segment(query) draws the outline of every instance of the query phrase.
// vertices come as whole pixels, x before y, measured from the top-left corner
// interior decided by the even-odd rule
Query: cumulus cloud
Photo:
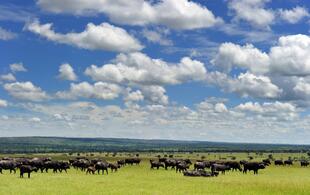
[[[126,90],[126,93],[124,97],[124,101],[127,102],[136,102],[141,101],[145,98],[144,97],[141,91],[139,90],[133,91],[132,92],[130,88]]]
[[[166,90],[161,86],[151,85],[153,86],[142,86],[141,91],[142,89],[142,93],[146,101],[147,101],[152,104],[158,104],[167,105],[169,101],[169,99],[167,95],[166,94]]]
[[[161,30],[151,30],[145,29],[142,31],[142,35],[150,42],[155,43],[159,43],[157,44],[165,46],[169,46],[173,45],[172,40],[167,39],[166,36],[167,35],[169,31]]]
[[[288,10],[280,9],[279,12],[280,17],[285,21],[287,21],[289,23],[293,24],[297,23],[303,19],[303,18],[308,17],[309,17],[309,13],[307,9],[303,7],[298,6],[290,10]]]
[[[100,67],[92,65],[85,70],[85,74],[89,76],[96,81],[112,82],[121,83],[130,83],[142,85],[155,85],[178,84],[185,82],[192,81],[200,81],[205,79],[206,71],[203,63],[186,57],[182,58],[178,64],[170,64],[160,59],[152,59],[148,56],[142,53],[131,53],[129,54],[121,54],[116,57],[114,64],[107,64]]]
[[[17,82],[4,84],[4,89],[12,96],[17,99],[31,101],[41,101],[45,100],[49,98],[45,91],[44,92],[41,88],[34,85],[30,82],[29,81],[27,82]]]
[[[93,98],[100,99],[109,100],[117,98],[122,91],[121,87],[115,84],[106,83],[102,82],[97,82],[92,85],[87,82],[83,82],[76,84],[72,83],[70,86],[70,90],[68,91],[61,91],[56,93],[56,96],[63,99],[68,99],[87,98]]]
[[[310,74],[310,55],[309,57],[310,49],[310,37],[306,35],[299,34],[295,35],[283,36],[279,38],[278,45],[271,47],[269,54],[270,58],[271,68],[270,66],[271,71],[277,74],[293,76],[297,76],[308,75]]]
[[[308,54],[310,53],[310,37],[306,35],[299,34],[295,35],[282,36],[280,37],[277,44],[271,47],[268,53],[263,52],[256,48],[252,45],[248,45],[242,46],[231,43],[225,43],[220,45],[218,52],[215,57],[211,62],[214,65],[229,72],[233,67],[237,67],[247,69],[253,73],[260,74],[264,74],[269,73],[288,76],[305,76],[310,74],[310,59]]]
[[[11,73],[7,73],[9,74],[0,75],[0,80],[9,82],[13,82],[16,81],[16,80],[15,76]]]
[[[274,24],[281,20],[293,24],[297,23],[304,18],[309,17],[309,12],[305,7],[297,6],[291,9],[276,9],[266,8],[267,3],[271,2],[271,0],[233,0],[228,2],[228,8],[233,12],[234,20],[238,21],[242,20],[247,22],[254,27],[264,29],[269,29],[270,25]]]
[[[270,24],[274,23],[275,15],[273,11],[273,10],[265,8],[265,4],[271,1],[269,0],[233,0],[228,2],[228,8],[234,12],[234,19],[237,20],[243,20],[250,23],[252,26],[262,28],[268,28]]]
[[[29,121],[32,122],[41,122],[41,119],[37,117],[32,117],[34,118],[30,118]]]
[[[299,79],[293,89],[297,96],[301,98],[306,100],[309,99],[310,99],[310,83],[308,82],[304,79]]]
[[[23,63],[12,63],[14,64],[10,64],[10,70],[13,72],[26,72],[27,70],[23,65]]]
[[[208,83],[214,84],[220,87],[226,92],[231,92],[236,93],[243,97],[247,97],[266,98],[275,98],[280,97],[282,91],[279,87],[272,83],[269,77],[265,76],[258,76],[248,72],[244,73],[242,73],[236,78],[232,78],[227,75],[223,73],[219,72],[215,71],[217,72],[213,72],[209,73],[207,79]]]
[[[153,24],[164,25],[170,28],[179,29],[187,29],[208,28],[222,22],[222,19],[215,17],[213,13],[206,7],[194,2],[186,0],[161,0],[156,3],[152,3],[148,1],[140,0],[135,0],[127,1],[123,0],[117,1],[107,0],[103,1],[91,0],[80,0],[77,2],[73,0],[55,1],[43,0],[38,0],[37,5],[43,9],[55,13],[69,13],[82,16],[97,13],[105,13],[110,19],[110,20],[116,23],[134,25],[149,25]]]
[[[224,43],[222,44],[221,44],[215,57],[214,58],[211,62],[214,65],[218,67],[226,72],[230,72],[234,67],[240,67],[240,68],[248,70],[254,73],[262,74],[268,72],[269,70],[269,57],[267,53],[262,52],[256,48],[251,44],[249,44],[242,46],[231,43]]]
[[[261,104],[257,102],[247,102],[243,104],[241,104],[235,107],[235,109],[243,112],[247,112],[260,116],[262,115],[266,117],[277,117],[280,119],[290,120],[298,117],[299,112],[297,108],[294,104],[286,102],[281,102],[277,101],[275,102],[265,102]]]
[[[55,32],[52,28],[53,24],[52,23],[42,24],[37,20],[33,22],[28,24],[27,24],[25,28],[30,31],[41,36],[46,38],[49,40],[60,43],[74,46],[80,48],[92,50],[101,50],[112,51],[125,52],[140,51],[143,47],[139,42],[139,41],[129,34],[124,29],[112,25],[107,23],[103,23],[99,25],[96,25],[92,23],[88,23],[84,31],[79,33],[73,32],[63,34]]]
[[[0,40],[4,40],[5,41],[13,39],[17,37],[17,34],[9,31],[1,27],[0,28]]]
[[[287,102],[264,102],[260,103],[250,102],[246,102],[234,107],[229,106],[227,100],[210,98],[200,103],[195,107],[191,108],[181,105],[143,105],[139,107],[132,107],[106,106],[100,105],[90,102],[72,102],[47,104],[29,103],[17,106],[35,113],[40,113],[40,118],[45,120],[46,128],[43,128],[46,133],[52,133],[53,135],[72,136],[77,134],[85,136],[104,136],[115,137],[122,136],[136,138],[160,138],[188,139],[224,141],[235,140],[233,141],[287,142],[293,138],[295,143],[306,142],[305,136],[310,137],[308,131],[309,121],[309,117],[299,114],[302,110],[298,109],[295,105]],[[10,121],[15,125],[23,125],[27,130],[28,126],[34,132],[42,130],[42,126],[27,125],[29,118],[27,115],[26,122],[12,117],[8,121],[1,123],[2,129],[7,129]]]
[[[59,73],[58,78],[62,79],[63,80],[75,81],[77,80],[77,76],[74,71],[74,70],[70,64],[66,63],[64,64],[62,64],[59,68]]]
[[[0,107],[7,107],[8,105],[7,101],[5,100],[0,99]]]

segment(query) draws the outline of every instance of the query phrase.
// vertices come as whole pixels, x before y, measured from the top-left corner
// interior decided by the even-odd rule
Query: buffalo
[[[194,170],[203,170],[208,167],[210,167],[210,163],[205,161],[201,162],[197,162],[199,161],[195,162],[194,166]]]
[[[229,161],[224,163],[225,165],[230,167],[230,170],[231,168],[234,172],[235,171],[237,170],[242,171],[242,169],[240,163],[235,161]]]
[[[13,170],[14,173],[16,173],[16,169],[18,166],[18,164],[12,160],[1,160],[0,163],[0,169],[1,167],[0,173],[2,173],[2,170],[10,170],[10,172],[11,174]]]
[[[247,162],[249,163],[245,163],[243,166],[244,168],[243,173],[247,173],[247,171],[252,171],[255,173],[253,174],[258,174],[258,170],[261,169],[265,169],[265,167],[264,163],[256,162]]]
[[[176,164],[176,172],[181,172],[182,171],[183,172],[187,170],[189,168],[190,164],[188,164],[184,161],[185,162],[180,162]]]
[[[160,169],[158,168],[162,167],[164,168],[164,164],[162,162],[153,160],[150,160],[151,167],[149,168],[154,169],[155,168]]]
[[[274,163],[274,165],[284,165],[284,162],[281,160],[275,160]]]
[[[284,165],[293,165],[293,161],[291,160],[285,160],[284,163]]]
[[[229,171],[230,169],[231,168],[227,165],[223,164],[212,164],[211,167],[211,171],[214,172],[222,172],[222,174],[225,174],[225,171]]]
[[[272,164],[271,163],[270,159],[263,159],[262,161],[264,164],[268,166]]]
[[[117,164],[121,166],[121,167],[125,165],[125,160],[119,160],[118,159]]]
[[[29,165],[22,165],[20,168],[20,178],[23,178],[23,174],[26,173],[28,174],[28,178],[30,178],[30,175],[32,171],[37,172],[38,169],[35,167],[33,167]]]
[[[172,170],[173,169],[174,169],[177,163],[178,162],[174,159],[168,159],[164,162],[165,165],[165,169],[167,170],[170,166]]]
[[[300,161],[301,166],[303,167],[307,167],[309,164],[309,162],[305,160],[301,160],[303,161]]]
[[[125,159],[125,164],[134,165],[132,164],[139,165],[141,161],[141,159],[137,158],[136,158],[132,158],[128,159]]]
[[[86,174],[95,174],[96,170],[97,169],[93,166],[89,166],[86,170]]]
[[[103,175],[105,170],[108,175],[108,173],[109,163],[100,161],[101,162],[97,162],[95,165],[95,168],[97,171],[99,175],[101,170]]]
[[[113,164],[114,163],[109,163],[109,168],[111,168],[111,172],[114,172],[112,171],[116,172],[120,167],[121,166],[117,163]]]
[[[218,172],[209,172],[202,170],[197,170],[187,171],[187,170],[183,172],[184,177],[185,176],[196,177],[209,177],[218,176]]]

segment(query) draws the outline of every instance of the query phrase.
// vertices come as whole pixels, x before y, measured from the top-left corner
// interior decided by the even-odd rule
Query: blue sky
[[[0,136],[58,136],[81,137],[118,137],[160,139],[202,140],[237,142],[298,143],[307,144],[310,137],[309,121],[310,79],[310,20],[309,7],[306,0],[230,0],[202,0],[198,1],[176,0],[147,1],[141,0],[126,1],[98,0],[41,0],[25,1],[9,0],[0,2]]]

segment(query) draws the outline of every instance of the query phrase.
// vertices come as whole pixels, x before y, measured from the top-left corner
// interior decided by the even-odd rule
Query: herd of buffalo
[[[126,165],[140,165],[141,159],[137,157],[119,160],[114,163],[107,162],[106,160],[81,158],[70,159],[69,161],[57,161],[50,158],[13,158],[5,157],[0,160],[0,173],[2,174],[5,169],[15,173],[18,168],[20,171],[20,177],[23,178],[24,174],[28,174],[29,179],[31,172],[36,172],[40,171],[42,173],[47,172],[52,169],[53,173],[61,172],[67,172],[67,169],[74,168],[74,169],[83,171],[87,174],[96,174],[104,173],[108,174],[109,169],[113,172],[115,172],[122,167]],[[160,158],[154,160],[150,160],[150,169],[157,169],[162,168],[167,170],[169,169],[173,169],[177,172],[182,172],[184,176],[203,177],[207,177],[218,176],[219,173],[225,174],[226,171],[241,171],[245,173],[252,171],[257,175],[259,169],[264,169],[272,163],[270,159],[265,159],[260,162],[249,162],[244,160],[238,161],[222,161],[198,160],[193,163],[190,159]],[[277,166],[293,165],[293,160],[274,160],[273,163]],[[303,167],[307,167],[310,163],[304,159],[299,163]],[[193,164],[193,170],[189,170],[192,164]],[[209,168],[209,172],[205,170]]]

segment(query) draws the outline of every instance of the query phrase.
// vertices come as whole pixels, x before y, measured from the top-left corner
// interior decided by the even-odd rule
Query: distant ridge
[[[252,152],[303,152],[310,151],[310,145],[271,144],[245,143],[210,142],[208,141],[190,141],[172,140],[150,139],[140,139],[118,138],[82,138],[60,137],[0,137],[0,153],[35,153],[58,152]]]

